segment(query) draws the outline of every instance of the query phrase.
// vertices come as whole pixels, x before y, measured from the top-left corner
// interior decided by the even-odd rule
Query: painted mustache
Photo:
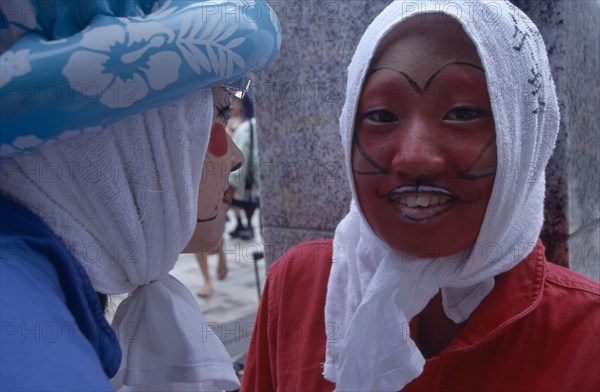
[[[479,166],[478,163],[482,160],[485,153],[491,148],[495,146],[495,136],[489,140],[474,161],[465,169],[458,172],[457,177],[462,180],[468,180],[473,181],[491,177],[496,175],[496,164],[484,166]],[[353,137],[355,146],[358,152],[369,165],[371,166],[372,170],[360,170],[354,167],[355,163],[352,161],[352,172],[358,175],[390,175],[392,170],[378,163],[373,156],[371,156],[360,142],[357,131]],[[417,165],[408,164],[399,171],[421,172],[424,176],[425,174],[434,175],[441,174],[443,170],[433,170],[428,166],[421,168]]]

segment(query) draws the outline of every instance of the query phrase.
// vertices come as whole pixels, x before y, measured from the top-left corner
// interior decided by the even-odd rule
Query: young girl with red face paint
[[[231,204],[231,194],[229,190],[229,174],[237,170],[243,165],[244,156],[226,131],[226,126],[230,113],[230,94],[224,87],[214,87],[212,91],[213,101],[213,120],[207,152],[205,156],[199,190],[197,224],[191,239],[182,253],[195,253],[201,271],[204,279],[204,285],[197,295],[206,298],[212,296],[212,280],[208,268],[208,255],[217,254],[218,258],[217,276],[221,279],[225,278],[227,271],[227,264],[222,242],[226,214]]]
[[[2,110],[0,141],[0,314],[3,336],[0,352],[0,390],[105,391],[209,391],[238,389],[239,382],[230,357],[219,338],[208,329],[193,293],[169,273],[200,221],[221,224],[202,235],[206,242],[217,242],[210,235],[222,236],[222,207],[229,171],[243,160],[223,132],[229,93],[242,94],[249,83],[244,75],[264,69],[276,56],[282,41],[276,13],[262,0],[231,2],[132,0],[126,2],[98,0],[67,2],[58,0],[2,1],[0,5],[0,98]],[[61,98],[24,101],[18,97],[33,86],[61,86]],[[107,295],[128,294],[117,306],[111,324],[104,315]],[[10,4],[21,7],[28,12],[8,12]],[[208,53],[215,47],[222,48],[217,59]],[[206,13],[210,7],[214,11],[227,7],[228,13]],[[203,163],[206,178],[199,194]],[[38,175],[51,167],[51,177]],[[249,18],[257,13],[266,17]]]
[[[229,92],[223,87],[212,88],[214,109],[213,113],[213,122],[207,151],[204,161],[202,176],[200,181],[197,225],[193,236],[184,251],[189,252],[215,252],[222,237],[226,213],[231,203],[229,192],[229,174],[242,166],[244,162],[244,156],[226,132],[226,124],[230,114],[229,110],[230,102]]]
[[[545,48],[537,29],[527,17],[508,2],[478,3],[457,13],[444,14],[438,2],[423,2],[421,9],[408,8],[398,0],[381,13],[363,35],[349,68],[347,94],[339,125],[353,197],[349,213],[338,225],[333,239],[302,244],[287,253],[270,268],[244,373],[243,390],[321,391],[524,390],[598,390],[600,375],[586,369],[600,366],[599,284],[547,261],[538,236],[542,225],[545,168],[553,149],[559,125],[558,106]]]

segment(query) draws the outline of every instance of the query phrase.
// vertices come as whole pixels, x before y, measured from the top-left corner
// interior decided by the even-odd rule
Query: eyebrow
[[[421,93],[428,90],[428,89],[435,79],[438,76],[447,68],[454,65],[458,65],[467,66],[475,69],[485,73],[484,69],[480,66],[472,63],[460,61],[450,62],[451,63],[446,64],[432,74],[429,78],[425,84],[423,88],[413,79],[409,76],[406,72],[389,67],[383,67],[377,68],[368,73],[366,76],[366,79],[375,73],[380,71],[385,70],[391,71],[399,74],[406,78],[410,85],[418,94],[423,94]]]

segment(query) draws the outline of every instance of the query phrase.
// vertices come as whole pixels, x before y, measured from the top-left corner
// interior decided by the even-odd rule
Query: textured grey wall
[[[547,245],[549,258],[600,281],[600,114],[597,109],[600,102],[600,48],[599,44],[600,30],[600,0],[554,0],[536,1],[516,0],[512,2],[523,9],[538,26],[545,40],[557,89],[561,113],[561,130],[555,151],[547,172],[546,208],[545,213],[546,223],[541,237]]]
[[[391,0],[354,0],[334,1],[272,0],[271,4],[281,20],[283,35],[281,55],[269,70],[258,75],[256,79],[257,117],[261,127],[258,135],[260,152],[262,219],[267,263],[271,263],[290,247],[305,240],[329,237],[347,210],[350,196],[344,171],[337,124],[345,92],[346,70],[358,40],[371,21]],[[598,74],[599,49],[598,45],[600,2],[596,0],[552,0],[536,1],[514,0],[516,4],[527,12],[540,28],[548,46],[561,106],[562,120],[558,146],[548,171],[547,222],[543,237],[549,244],[549,256],[565,264],[570,259],[572,268],[600,280],[600,223],[598,167],[599,153]]]
[[[283,36],[281,54],[268,71],[260,73],[256,79],[257,118],[260,130],[258,136],[261,166],[261,209],[266,258],[269,263],[278,257],[290,247],[305,240],[331,237],[337,223],[347,212],[350,195],[343,167],[341,145],[338,134],[338,120],[345,93],[346,70],[359,39],[370,21],[388,4],[390,0],[352,0],[336,1],[274,0],[270,2],[280,19]]]

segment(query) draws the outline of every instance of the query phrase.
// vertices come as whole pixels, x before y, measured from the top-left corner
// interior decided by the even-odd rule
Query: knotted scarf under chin
[[[337,227],[334,239],[334,256],[332,269],[328,285],[325,315],[328,333],[324,375],[326,379],[336,382],[336,390],[343,391],[366,390],[397,391],[422,372],[425,359],[410,336],[409,321],[422,311],[432,297],[456,275],[459,263],[465,262],[471,252],[471,248],[449,257],[427,260],[401,254],[391,249],[371,231],[353,203],[350,211]],[[467,295],[463,295],[453,307],[445,307],[447,313],[459,318],[454,312],[454,307],[469,315],[493,287],[493,278],[484,279],[478,284],[469,288]],[[444,296],[456,298],[451,288],[443,288]]]
[[[195,390],[236,389],[239,385],[230,358],[217,336],[210,332],[191,293],[169,273],[195,228],[198,188],[212,120],[212,97],[208,89],[175,103],[131,117],[102,130],[91,130],[73,138],[45,145],[32,153],[16,157],[3,162],[13,168],[2,190],[38,214],[63,241],[85,268],[96,291],[107,294],[132,293],[119,305],[113,322],[123,353],[123,360],[113,384],[119,390],[148,390],[159,386],[161,390],[180,389],[182,383]],[[67,167],[71,170],[57,181],[48,181],[36,174],[37,168]]]
[[[120,304],[113,320],[113,327],[117,332],[122,345],[124,364],[112,381],[116,389],[123,391],[159,391],[182,390],[211,391],[234,390],[240,387],[236,377],[232,372],[231,360],[220,341],[204,320],[194,297],[185,286],[170,274],[163,278],[138,288]]]

